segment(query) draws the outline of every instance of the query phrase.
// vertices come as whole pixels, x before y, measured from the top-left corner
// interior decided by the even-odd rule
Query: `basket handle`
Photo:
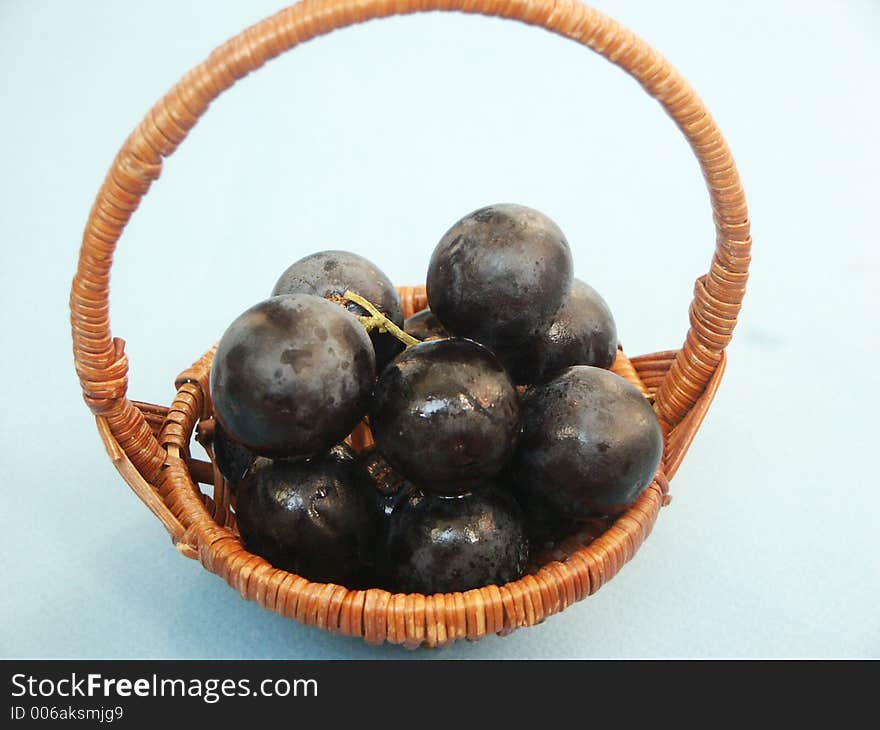
[[[659,53],[614,20],[576,0],[304,0],[252,26],[213,51],[205,61],[188,73],[150,110],[119,151],[99,191],[85,227],[77,272],[73,281],[70,302],[75,362],[86,402],[95,414],[104,417],[130,459],[148,479],[163,463],[164,453],[138,410],[126,398],[128,365],[122,340],[112,338],[109,323],[109,276],[114,248],[129,219],[161,171],[163,158],[172,154],[215,98],[245,75],[298,44],[336,29],[374,18],[432,10],[451,10],[508,18],[543,27],[589,47],[633,76],[665,109],[688,140],[703,171],[711,199],[716,233],[715,250],[709,272],[697,280],[686,340],[656,394],[655,409],[669,427],[679,422],[695,403],[718,366],[733,330],[744,294],[750,256],[749,222],[743,190],[732,156],[711,115],[691,87]]]

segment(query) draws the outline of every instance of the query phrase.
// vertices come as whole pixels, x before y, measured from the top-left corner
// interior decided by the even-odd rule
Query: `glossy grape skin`
[[[439,339],[448,338],[450,335],[430,309],[426,308],[406,319],[404,323],[404,331],[420,341],[425,341],[431,339]]]
[[[606,369],[610,368],[616,357],[618,345],[616,325],[608,305],[596,290],[580,280],[575,279],[568,299],[551,325],[537,336],[524,343],[508,347],[501,343],[494,350],[516,383],[531,384],[544,382],[565,368],[576,365],[588,365]]]
[[[431,310],[452,334],[473,339],[490,347],[508,341],[522,341],[547,329],[565,302],[572,284],[572,260],[568,243],[557,225],[538,211],[520,205],[498,204],[475,211],[456,223],[443,237],[433,252],[427,275],[427,297]]]
[[[387,568],[393,590],[429,594],[464,591],[490,584],[500,585],[521,578],[528,560],[529,547],[519,506],[510,494],[494,485],[487,485],[477,491],[456,497],[440,497],[416,493],[392,515],[386,544]]]
[[[519,401],[516,391],[507,374],[491,352],[477,343],[460,337],[424,342],[410,347],[384,370],[377,381],[370,410],[370,424],[377,446],[395,469],[427,491],[445,494],[465,492],[471,485],[496,475],[511,456],[519,428]]]
[[[313,295],[295,294],[274,297],[256,305],[238,317],[225,332],[220,342],[211,367],[211,392],[216,418],[230,437],[261,456],[303,458],[320,454],[344,439],[366,412],[375,375],[375,365],[373,348],[362,326],[339,306]]]
[[[574,518],[584,518],[597,514],[617,514],[633,502],[652,481],[663,453],[663,435],[651,405],[633,385],[610,371],[588,366],[576,366],[567,369],[546,384],[531,387],[522,398],[522,432],[509,472],[517,482],[517,490],[539,495],[561,512]]]
[[[367,259],[348,251],[328,250],[309,255],[292,264],[280,277],[273,290],[273,296],[297,293],[311,294],[334,301],[356,316],[364,316],[370,314],[359,305],[343,298],[345,291],[350,290],[365,298],[389,319],[399,326],[403,326],[404,321],[400,300],[396,289],[386,275]],[[391,359],[404,349],[404,345],[392,335],[374,330],[369,335],[375,350],[377,370],[381,370]]]
[[[229,484],[234,487],[242,480],[257,456],[246,447],[231,439],[216,419],[214,424],[212,448],[215,462],[220,472]]]
[[[358,462],[349,448],[340,446],[321,456],[301,461],[259,459],[238,488],[236,515],[241,536],[248,551],[262,556],[276,567],[296,573],[312,581],[340,583],[349,586],[361,585],[370,572],[366,566],[373,560],[375,534],[374,513],[371,509],[369,497],[363,486]]]

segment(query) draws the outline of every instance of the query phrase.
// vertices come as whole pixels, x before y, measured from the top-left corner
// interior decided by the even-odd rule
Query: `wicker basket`
[[[178,550],[225,580],[245,597],[279,613],[332,632],[360,636],[372,643],[393,642],[409,647],[442,645],[533,625],[597,591],[621,569],[647,537],[661,507],[668,502],[668,479],[675,473],[712,400],[725,368],[725,354],[745,290],[750,253],[749,223],[743,191],[731,154],[710,114],[685,80],[652,48],[610,18],[574,0],[306,0],[252,26],[214,51],[207,60],[191,71],[150,110],[117,155],[98,194],[87,223],[70,301],[75,363],[87,405],[92,410],[110,458],[131,488],[165,526]],[[540,26],[585,45],[627,71],[664,107],[688,140],[704,173],[714,212],[717,243],[709,272],[696,281],[688,332],[682,349],[627,359],[621,350],[613,369],[651,397],[665,435],[664,457],[653,483],[627,511],[609,523],[591,523],[547,554],[537,555],[529,574],[515,582],[446,595],[392,594],[381,589],[351,590],[339,585],[315,583],[274,567],[244,549],[235,528],[229,490],[212,464],[189,456],[193,433],[210,450],[212,411],[208,386],[211,351],[178,377],[176,398],[168,408],[137,402],[126,397],[128,364],[122,339],[111,337],[109,322],[109,276],[113,251],[126,224],[162,168],[162,160],[175,151],[213,99],[239,79],[281,53],[309,39],[367,19],[429,10],[453,10],[509,18]],[[423,286],[399,289],[406,317],[427,306]],[[357,448],[370,440],[363,427],[350,438]],[[202,493],[198,484],[213,484],[213,497]]]

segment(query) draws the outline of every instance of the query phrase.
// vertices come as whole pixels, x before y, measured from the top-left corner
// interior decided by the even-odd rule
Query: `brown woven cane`
[[[725,355],[745,291],[750,253],[749,223],[743,191],[731,153],[705,106],[678,72],[651,47],[612,19],[574,0],[306,0],[250,27],[220,47],[184,77],[147,114],[118,153],[97,196],[86,226],[70,301],[75,362],[84,395],[112,460],[130,487],[163,523],[180,553],[198,559],[248,599],[307,624],[376,642],[435,646],[532,625],[597,591],[632,557],[651,530],[661,506],[668,501],[668,479],[675,473],[709,406],[723,374]],[[663,106],[690,143],[706,180],[714,213],[715,249],[709,272],[696,281],[688,331],[682,349],[629,359],[621,351],[613,369],[652,397],[665,434],[665,455],[653,483],[627,511],[608,523],[593,522],[548,553],[536,556],[529,574],[516,582],[445,595],[393,594],[380,589],[350,590],[340,585],[315,583],[276,568],[244,549],[237,533],[227,487],[211,463],[191,459],[189,447],[194,433],[210,450],[211,406],[207,384],[212,351],[179,376],[175,401],[167,408],[127,399],[128,364],[122,340],[111,335],[109,316],[109,280],[114,248],[134,211],[162,170],[162,159],[173,153],[213,99],[243,76],[304,41],[368,19],[431,10],[452,10],[514,19],[542,27],[589,47],[629,73]],[[400,289],[406,316],[426,306],[424,287]],[[356,447],[368,442],[370,436],[362,427],[351,439]],[[214,484],[213,497],[201,493],[198,483]]]

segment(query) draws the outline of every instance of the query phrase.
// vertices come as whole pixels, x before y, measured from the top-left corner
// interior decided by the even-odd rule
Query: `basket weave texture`
[[[208,59],[188,73],[150,110],[117,154],[88,217],[70,300],[74,358],[85,401],[94,414],[110,458],[132,489],[165,526],[178,550],[226,580],[245,597],[279,613],[334,632],[413,647],[442,645],[464,638],[472,640],[534,624],[595,592],[621,569],[646,538],[668,496],[668,481],[678,468],[714,396],[726,365],[725,349],[731,338],[745,291],[751,242],[745,197],[732,156],[711,115],[691,87],[660,54],[609,17],[574,0],[306,0],[252,26],[212,52]],[[173,153],[214,99],[243,76],[304,41],[368,19],[430,10],[451,10],[509,18],[540,26],[584,45],[626,70],[667,111],[689,142],[706,180],[714,214],[715,248],[708,273],[696,279],[687,335],[681,349],[628,359],[621,350],[612,369],[651,397],[665,436],[664,456],[654,482],[632,506],[611,522],[591,522],[552,551],[536,556],[529,574],[516,582],[445,595],[392,594],[380,589],[350,590],[340,585],[315,583],[276,568],[244,549],[236,531],[229,490],[211,463],[194,460],[189,453],[193,434],[210,449],[212,418],[208,379],[212,350],[177,377],[177,396],[168,408],[127,399],[128,364],[122,340],[111,335],[109,317],[109,282],[113,251],[128,221],[162,169],[163,159]],[[424,287],[403,287],[399,289],[406,317],[426,306]],[[367,444],[370,436],[364,427],[350,437],[355,448]],[[197,484],[214,484],[213,498],[204,495]]]

